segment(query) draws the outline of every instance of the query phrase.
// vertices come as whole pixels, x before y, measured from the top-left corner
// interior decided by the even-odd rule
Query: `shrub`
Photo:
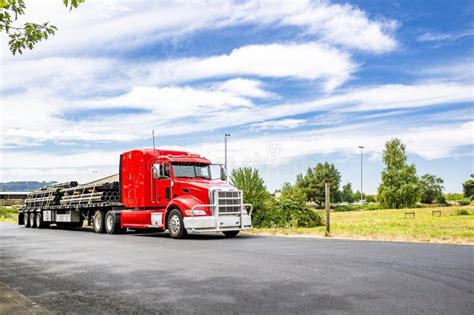
[[[0,207],[0,218],[10,219],[14,219],[16,218],[18,214],[18,210],[15,208],[8,208]]]
[[[323,218],[318,212],[312,209],[303,201],[290,197],[285,197],[273,202],[273,205],[264,211],[261,211],[257,228],[258,227],[270,228],[275,227],[314,227],[323,225]]]
[[[366,195],[365,201],[368,203],[373,203],[377,202],[376,195]]]
[[[343,212],[360,210],[352,205],[338,205],[334,207],[333,210],[337,212]]]
[[[460,209],[456,211],[456,215],[462,216],[465,215],[470,215],[470,212],[466,209]]]
[[[458,200],[459,205],[461,206],[465,206],[470,205],[470,200],[468,199],[461,199],[463,200]]]
[[[454,201],[464,198],[462,197],[464,197],[462,193],[448,193],[443,196],[447,199],[445,200]]]
[[[442,195],[440,196],[436,199],[436,202],[443,205],[447,204],[447,200],[446,200],[445,196]]]
[[[372,203],[367,203],[369,204],[364,205],[364,209],[369,210],[378,210],[382,209],[381,205],[377,202],[370,202]]]

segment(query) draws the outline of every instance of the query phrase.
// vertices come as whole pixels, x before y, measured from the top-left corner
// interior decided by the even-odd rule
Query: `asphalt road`
[[[99,235],[87,230],[79,231],[48,229],[44,230],[28,229],[11,224],[0,223],[0,280],[49,310],[60,313],[176,313],[273,313],[427,313],[472,314],[474,309],[474,246],[466,246],[379,242],[254,236],[243,236],[233,240],[217,236],[195,237],[185,240],[173,240],[166,234]]]

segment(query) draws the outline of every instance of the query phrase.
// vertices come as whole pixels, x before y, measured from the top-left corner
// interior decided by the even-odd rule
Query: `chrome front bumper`
[[[251,216],[247,214],[244,214],[240,216],[201,216],[185,217],[183,218],[184,226],[188,231],[197,233],[214,232],[229,231],[244,230],[248,230],[252,228],[251,221]]]
[[[211,208],[212,215],[208,216],[194,215],[183,218],[184,228],[189,232],[201,233],[210,232],[235,231],[250,230],[252,227],[252,216],[253,206],[250,204],[239,204],[239,211],[235,212],[220,212],[219,209],[226,206],[216,204],[198,205],[194,206],[191,210],[191,214],[196,210],[204,208]]]

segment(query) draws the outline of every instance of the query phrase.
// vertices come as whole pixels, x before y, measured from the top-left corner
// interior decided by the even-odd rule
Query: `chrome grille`
[[[240,213],[242,200],[240,191],[217,191],[217,204],[219,208],[219,213],[224,215],[229,214],[235,214]]]

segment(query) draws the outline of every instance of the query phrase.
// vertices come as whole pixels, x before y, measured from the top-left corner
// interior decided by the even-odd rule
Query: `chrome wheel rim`
[[[34,214],[30,214],[29,216],[30,226],[31,226],[33,227],[35,222],[35,218]]]
[[[39,215],[36,215],[36,224],[38,228],[40,225],[40,219]]]
[[[174,215],[170,218],[169,223],[169,229],[173,234],[177,234],[179,232],[180,228],[180,221],[178,216],[176,215]]]
[[[107,218],[106,222],[108,231],[111,231],[113,226],[113,220],[112,215],[109,215]]]

